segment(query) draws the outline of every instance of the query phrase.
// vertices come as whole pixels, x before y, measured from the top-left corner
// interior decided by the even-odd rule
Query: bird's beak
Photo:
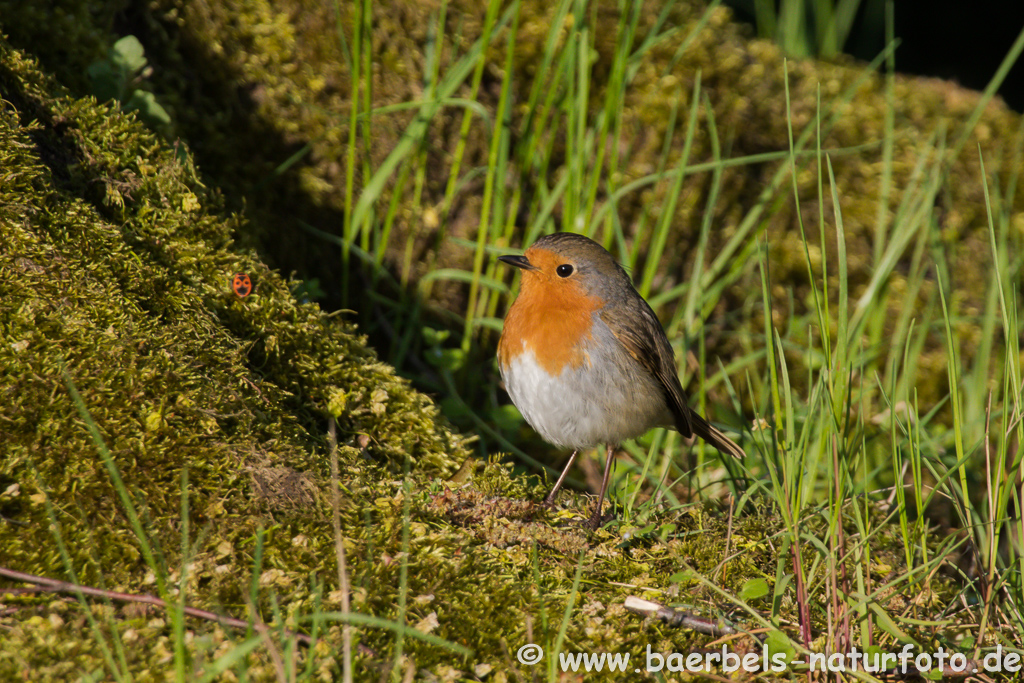
[[[499,260],[507,264],[523,270],[538,270],[537,266],[532,265],[526,257],[521,255],[506,255],[498,257]]]

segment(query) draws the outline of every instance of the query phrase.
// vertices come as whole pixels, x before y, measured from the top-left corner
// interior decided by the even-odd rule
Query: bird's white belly
[[[587,361],[574,368],[568,363],[556,377],[547,373],[537,361],[531,349],[525,349],[506,366],[500,368],[505,386],[514,403],[527,421],[546,441],[559,446],[571,448],[587,448],[600,444],[616,444],[644,433],[655,426],[672,424],[672,418],[664,397],[664,391],[659,382],[631,358],[611,360],[597,345],[592,345],[587,355]],[[624,350],[615,347],[615,352],[625,354]],[[608,371],[608,367],[621,369]]]

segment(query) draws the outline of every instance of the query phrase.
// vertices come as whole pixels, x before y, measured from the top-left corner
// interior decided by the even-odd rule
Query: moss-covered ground
[[[340,34],[352,35],[355,3],[70,2],[58,7],[0,2],[0,172],[0,567],[109,591],[107,599],[44,591],[20,580],[0,582],[0,677],[4,680],[341,680],[348,621],[356,680],[576,680],[547,658],[533,668],[516,659],[520,646],[533,641],[550,652],[697,652],[728,646],[733,652],[795,651],[805,629],[812,652],[843,646],[834,617],[853,621],[881,649],[1018,645],[1011,599],[980,634],[972,617],[951,614],[991,600],[976,568],[955,567],[954,538],[925,529],[908,566],[907,537],[888,501],[851,494],[848,502],[807,506],[788,528],[764,478],[753,482],[715,469],[711,500],[690,503],[677,485],[678,504],[635,508],[620,484],[610,526],[590,534],[580,525],[594,499],[566,492],[554,510],[541,506],[547,483],[505,457],[481,455],[481,433],[465,421],[456,429],[387,359],[425,386],[441,386],[443,371],[429,365],[427,325],[448,326],[470,297],[464,280],[414,284],[439,268],[470,269],[483,180],[472,172],[448,205],[445,176],[428,176],[418,191],[390,179],[380,206],[394,208],[394,229],[379,247],[381,269],[340,281],[337,254],[300,225],[338,234],[346,213],[349,71]],[[896,207],[920,183],[914,169],[956,145],[980,146],[988,172],[1018,180],[1020,117],[993,102],[968,126],[980,97],[947,83],[898,78],[888,95],[883,80],[853,64],[790,63],[792,122],[812,122],[819,90],[833,96],[855,87],[823,144],[837,150],[834,174],[843,191],[851,299],[869,291],[875,269],[875,201],[884,186]],[[672,40],[655,41],[643,55],[622,111],[627,140],[618,185],[643,177],[683,144],[663,123],[685,113],[698,69],[725,145],[703,132],[691,141],[693,159],[775,152],[787,146],[779,52],[699,3],[677,3],[669,16],[682,36],[706,22],[682,54]],[[920,253],[942,253],[958,288],[956,328],[969,362],[982,335],[971,316],[987,306],[989,232],[979,155],[961,154],[942,162],[935,199],[942,225],[896,261],[878,296],[894,319],[909,302],[934,310],[939,284],[907,285]],[[674,233],[650,292],[671,291],[690,277],[688,255],[709,196],[718,196],[710,249],[726,248],[786,159],[777,158],[695,178],[675,206]],[[420,95],[436,5],[423,3],[375,3],[372,56],[375,105],[409,102]],[[145,82],[171,114],[172,124],[155,132],[133,115],[89,96],[88,67],[128,32],[141,37],[154,71]],[[812,309],[805,257],[816,267],[837,248],[835,231],[809,256],[796,236],[794,207],[777,201],[755,221],[771,239],[772,301],[779,312]],[[760,287],[754,268],[734,271],[729,291],[709,309],[708,348],[725,356],[750,353],[727,328],[762,325],[744,293]],[[628,613],[622,604],[633,594],[735,625],[737,633],[715,637]],[[620,230],[640,256],[655,247],[642,226],[650,206],[664,204],[673,184],[663,181],[619,201]],[[400,140],[415,114],[401,110],[375,119],[354,186],[359,190]],[[940,325],[917,348],[920,394],[940,405],[951,384]],[[544,49],[551,7],[523,1],[514,67],[529,75]],[[484,17],[469,2],[450,4],[451,35],[440,57],[443,72],[480,37]],[[455,108],[438,116],[421,151],[423,168],[447,168],[461,135]],[[110,597],[114,592],[152,595],[258,624],[249,630]],[[616,11],[598,2],[593,70],[598,83],[613,69]],[[465,400],[485,405],[499,393],[491,364],[463,363],[458,387],[490,386]],[[490,44],[479,102],[490,112],[498,105],[503,49]],[[819,176],[804,171],[795,186],[800,205],[817,222]],[[486,165],[488,136],[476,128],[463,139],[467,167]],[[321,283],[330,315],[282,273],[294,269]],[[1006,191],[1010,244],[1019,239],[1024,192]],[[523,178],[552,172],[570,152],[557,140],[548,148],[552,166],[518,168]],[[638,17],[640,32],[656,33],[663,3],[648,3]],[[466,345],[473,361],[490,357],[494,340],[486,330]],[[255,291],[242,299],[229,286],[238,271],[251,276]],[[351,613],[344,614],[338,545],[344,548]],[[896,324],[887,318],[864,335],[883,345]],[[330,421],[337,425],[338,478],[331,473]],[[822,594],[847,597],[849,604],[807,605]],[[884,138],[893,144],[885,166],[880,147],[862,144]],[[541,200],[522,187],[522,205],[535,212]],[[759,241],[752,236],[738,258],[755,259]],[[522,78],[513,101],[528,100],[529,78]],[[296,632],[315,635],[312,647],[295,644]],[[731,394],[718,384],[712,398],[726,404]],[[367,328],[381,344],[378,353],[361,334]],[[837,270],[824,291],[838,291]]]

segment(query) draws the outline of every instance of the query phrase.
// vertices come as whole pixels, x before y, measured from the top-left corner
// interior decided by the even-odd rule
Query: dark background
[[[952,79],[969,88],[981,90],[987,85],[1018,35],[1024,27],[1024,0],[895,0],[895,36],[900,42],[896,52],[896,68],[898,72]],[[875,57],[883,48],[885,39],[884,0],[862,0],[853,30],[843,50],[865,62]],[[1024,112],[1024,57],[1011,69],[999,92],[1011,108],[1018,112]],[[726,0],[741,21],[753,23],[753,0]]]

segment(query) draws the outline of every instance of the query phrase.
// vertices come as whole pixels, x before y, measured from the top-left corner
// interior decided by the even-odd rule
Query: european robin
[[[744,450],[689,407],[677,374],[673,351],[659,319],[633,286],[628,275],[607,250],[582,234],[559,233],[541,237],[521,256],[501,256],[498,260],[522,270],[521,290],[506,315],[498,349],[499,368],[506,390],[526,420],[547,442],[575,450],[544,503],[551,505],[579,451],[606,443],[607,453],[600,494],[589,526],[599,526],[615,448],[624,440],[636,437],[657,426],[673,427],[686,438],[696,434],[723,453],[744,458]]]

